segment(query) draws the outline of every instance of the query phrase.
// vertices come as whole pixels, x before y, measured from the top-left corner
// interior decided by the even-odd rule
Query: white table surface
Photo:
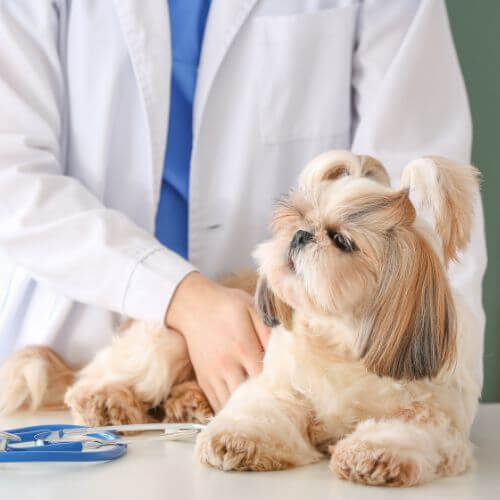
[[[44,499],[57,500],[131,499],[164,500],[178,499],[229,500],[299,499],[303,500],[330,499],[376,500],[435,499],[500,499],[500,404],[481,406],[472,433],[477,463],[475,469],[461,476],[439,480],[427,485],[403,489],[397,489],[363,486],[336,479],[328,469],[326,460],[318,464],[288,471],[256,473],[222,472],[196,463],[192,457],[193,444],[185,442],[151,443],[138,443],[130,446],[126,456],[113,462],[87,465],[19,464],[0,465],[0,500]],[[70,423],[69,415],[63,411],[50,413],[22,414],[0,419],[0,430],[42,423]]]

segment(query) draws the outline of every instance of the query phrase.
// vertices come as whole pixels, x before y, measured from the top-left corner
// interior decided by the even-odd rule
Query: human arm
[[[93,305],[139,319],[162,322],[167,305],[177,285],[184,276],[193,270],[193,266],[165,248],[147,231],[140,227],[122,212],[110,209],[79,180],[67,174],[63,144],[65,134],[68,92],[60,53],[59,39],[62,28],[60,16],[64,2],[44,0],[33,2],[22,0],[0,2],[0,250],[37,280],[60,294],[81,302]],[[95,166],[90,164],[83,167],[90,173]]]
[[[186,340],[190,357],[199,383],[214,410],[218,411],[225,403],[232,392],[249,376],[256,376],[262,370],[262,360],[270,332],[257,314],[252,297],[244,291],[220,285],[195,272],[188,275],[177,288],[166,314],[165,319],[166,325],[181,332]]]

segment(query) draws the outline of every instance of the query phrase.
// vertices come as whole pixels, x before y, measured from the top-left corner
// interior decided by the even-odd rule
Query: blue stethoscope
[[[141,424],[95,427],[87,427],[65,424],[40,425],[0,431],[0,463],[25,462],[102,462],[114,460],[125,455],[127,448],[127,444],[140,440],[178,440],[191,438],[203,429],[205,425],[197,424]],[[118,436],[114,432],[131,432],[138,432],[151,431],[163,431],[160,435],[146,437],[142,436]]]

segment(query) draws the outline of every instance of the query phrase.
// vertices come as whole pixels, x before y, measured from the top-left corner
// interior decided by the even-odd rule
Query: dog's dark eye
[[[342,234],[335,231],[328,231],[328,235],[337,248],[344,252],[349,253],[357,249],[355,243],[351,240],[342,235]]]

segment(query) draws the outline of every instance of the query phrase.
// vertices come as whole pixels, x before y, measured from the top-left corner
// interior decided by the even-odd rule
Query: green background
[[[483,176],[482,195],[485,217],[488,254],[488,267],[483,287],[483,300],[487,317],[484,361],[485,365],[485,381],[482,398],[484,402],[500,401],[500,341],[498,337],[500,316],[499,311],[500,302],[498,293],[500,278],[500,134],[500,0],[446,0],[454,38],[468,90],[474,127],[473,162],[481,171]]]

